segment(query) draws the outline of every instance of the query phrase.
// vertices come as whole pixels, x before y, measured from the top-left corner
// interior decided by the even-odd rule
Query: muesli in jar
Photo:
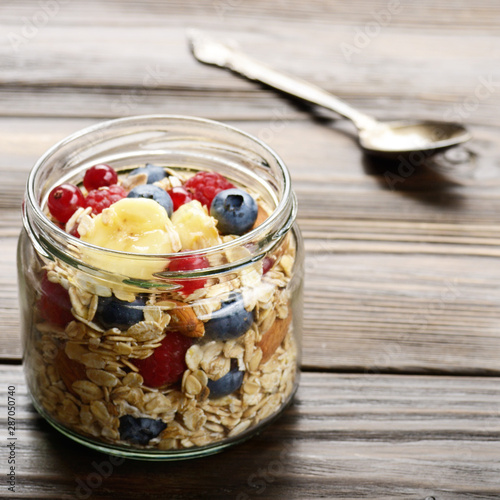
[[[120,449],[129,448],[162,452],[212,446],[243,436],[263,422],[270,420],[289,402],[297,385],[298,347],[293,325],[291,282],[296,264],[297,243],[293,232],[284,233],[270,251],[253,260],[255,242],[231,245],[266,222],[275,208],[260,193],[212,170],[145,164],[116,169],[106,163],[88,167],[76,182],[66,181],[49,190],[43,214],[75,243],[68,246],[81,267],[56,254],[49,259],[39,255],[31,272],[34,289],[32,340],[24,346],[31,393],[38,409],[55,424],[76,435]]]

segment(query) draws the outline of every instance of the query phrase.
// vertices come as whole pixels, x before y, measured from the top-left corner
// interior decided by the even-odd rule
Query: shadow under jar
[[[29,176],[23,210],[24,228],[19,239],[18,262],[25,373],[34,406],[55,428],[78,442],[107,453],[140,459],[167,460],[201,456],[216,452],[253,435],[282,412],[296,392],[299,374],[302,326],[303,248],[299,230],[295,224],[296,202],[285,165],[273,151],[257,139],[224,124],[196,118],[155,115],[112,120],[83,130],[54,145],[37,163]],[[76,233],[51,221],[46,207],[50,190],[64,182],[80,185],[88,168],[101,162],[113,167],[126,187],[132,170],[150,163],[165,168],[162,188],[180,184],[200,171],[214,171],[251,194],[259,206],[259,215],[253,228],[241,236],[222,236],[218,245],[200,249],[166,254],[138,254],[98,247],[72,235]],[[186,258],[204,265],[183,271],[171,263]],[[89,215],[82,209],[67,223],[77,227]]]

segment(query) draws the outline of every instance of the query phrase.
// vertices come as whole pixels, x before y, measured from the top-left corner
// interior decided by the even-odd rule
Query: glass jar
[[[133,458],[163,460],[203,456],[223,449],[253,435],[282,412],[296,392],[299,376],[302,324],[303,248],[296,222],[296,202],[285,165],[271,149],[252,136],[221,123],[190,117],[154,115],[112,120],[85,129],[56,144],[36,164],[29,176],[23,208],[23,228],[18,245],[18,261],[25,372],[33,403],[42,416],[60,432],[85,445],[108,453]],[[253,229],[241,236],[225,237],[216,246],[187,252],[156,255],[130,253],[93,246],[49,220],[46,207],[49,191],[63,182],[81,184],[86,169],[101,162],[113,166],[122,179],[133,169],[148,163],[164,166],[169,176],[188,176],[200,170],[216,171],[248,191],[259,203],[259,216]],[[180,258],[202,258],[206,264],[190,270],[172,270],[169,263]]]

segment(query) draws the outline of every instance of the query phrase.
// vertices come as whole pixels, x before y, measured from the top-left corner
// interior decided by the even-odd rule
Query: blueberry
[[[220,191],[214,198],[211,204],[210,211],[210,215],[219,221],[217,227],[221,234],[226,235],[230,234],[241,235],[251,229],[257,219],[258,208],[257,204],[253,198],[246,192],[239,189],[234,188]]]
[[[246,333],[254,321],[253,311],[249,312],[244,307],[243,297],[238,293],[232,293],[229,297],[227,301],[222,302],[220,309],[213,312],[210,320],[205,323],[205,336],[208,338],[223,340],[235,339]]]
[[[119,430],[121,439],[136,444],[143,445],[147,445],[150,440],[158,436],[168,425],[160,419],[155,420],[153,419],[143,417],[141,418],[137,418],[130,415],[125,415],[119,418],[120,422]]]
[[[145,305],[145,299],[141,297],[132,302],[123,301],[113,296],[109,297],[99,297],[97,308],[95,315],[95,319],[103,328],[108,329],[115,327],[121,329],[127,329],[131,326],[144,319],[143,312],[143,308]]]
[[[131,171],[129,175],[134,175],[144,173],[148,175],[147,183],[150,184],[157,182],[167,176],[165,170],[161,167],[153,165],[148,163],[145,167],[140,167]]]
[[[209,397],[213,399],[228,395],[240,388],[243,381],[244,372],[239,370],[237,364],[237,360],[231,359],[231,370],[227,374],[215,381],[210,379],[208,380],[207,385],[210,391]]]
[[[173,212],[173,202],[169,194],[163,189],[155,185],[149,184],[143,184],[145,185],[140,185],[134,188],[129,192],[127,197],[132,198],[142,198],[151,199],[159,203],[167,212],[170,218]]]

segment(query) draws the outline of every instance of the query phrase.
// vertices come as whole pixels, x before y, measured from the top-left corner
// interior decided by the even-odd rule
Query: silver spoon
[[[198,30],[188,30],[188,36],[194,56],[201,62],[227,68],[252,80],[256,80],[282,91],[333,111],[352,121],[358,130],[359,142],[362,148],[368,153],[392,157],[402,154],[409,154],[413,152],[421,152],[429,155],[467,141],[472,137],[463,126],[457,123],[434,121],[417,121],[413,120],[381,122],[353,108],[348,104],[335,96],[316,86],[303,80],[283,74],[247,56],[231,46],[215,41]]]

